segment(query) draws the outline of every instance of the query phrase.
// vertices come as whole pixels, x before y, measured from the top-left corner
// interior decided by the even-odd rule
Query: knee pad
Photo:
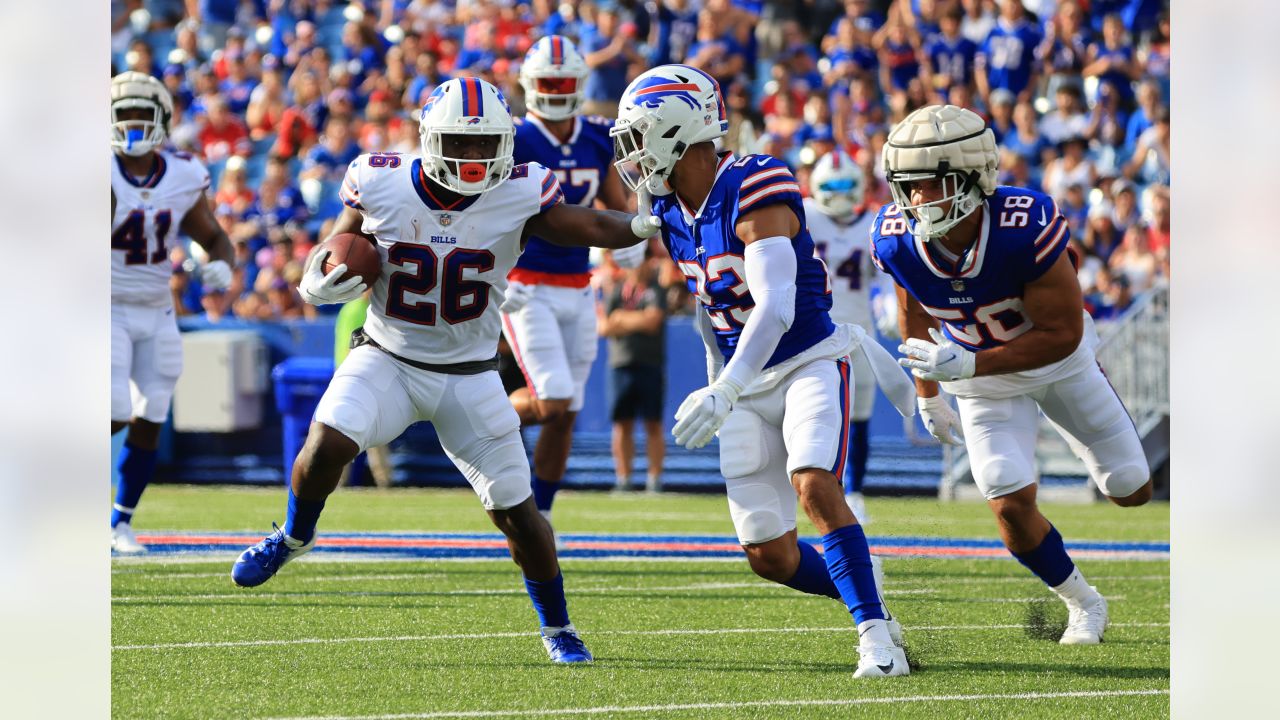
[[[1010,494],[1032,484],[1035,478],[1033,469],[1009,457],[997,457],[989,460],[981,466],[973,468],[975,482],[986,498],[991,499]]]
[[[760,544],[780,537],[792,528],[786,526],[776,488],[762,482],[732,482],[728,483],[728,494],[731,515],[739,541],[743,544]]]
[[[512,434],[509,440],[488,443],[488,447],[467,453],[474,456],[470,470],[464,473],[486,510],[505,510],[520,504],[532,495],[531,479],[528,461],[518,434]]]

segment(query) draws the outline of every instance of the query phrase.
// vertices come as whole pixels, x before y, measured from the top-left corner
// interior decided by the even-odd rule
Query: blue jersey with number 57
[[[960,257],[949,257],[939,240],[921,241],[910,233],[907,220],[896,203],[881,207],[871,231],[872,259],[932,315],[941,321],[945,335],[973,350],[989,349],[1007,343],[1031,329],[1032,323],[1023,311],[1024,286],[1042,276],[1068,247],[1069,232],[1066,221],[1051,196],[1028,189],[1000,186],[984,203],[981,227],[976,241]]]
[[[536,116],[515,120],[514,163],[537,163],[552,170],[558,180],[567,204],[591,207],[613,161],[613,148],[609,134],[613,121],[595,116],[579,116],[574,118],[574,129],[568,141],[562,144]],[[535,236],[529,238],[517,264],[513,279],[537,282],[532,276],[521,277],[521,270],[558,275],[585,276],[589,271],[589,249],[562,247]]]
[[[710,318],[719,349],[727,362],[733,355],[754,303],[746,282],[744,259],[745,244],[737,237],[735,228],[740,216],[769,205],[784,204],[799,218],[801,230],[791,241],[797,260],[794,320],[767,363],[766,369],[797,355],[831,335],[835,328],[827,312],[833,307],[826,268],[816,254],[808,229],[798,183],[784,163],[766,155],[747,155],[739,160],[729,152],[720,157],[716,180],[699,214],[685,206],[675,193],[653,198],[652,212],[663,220],[662,238],[672,258],[686,278],[690,292],[696,295]]]

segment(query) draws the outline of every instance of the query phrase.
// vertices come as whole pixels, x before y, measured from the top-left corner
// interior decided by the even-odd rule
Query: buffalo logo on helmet
[[[673,97],[689,105],[692,110],[699,110],[699,103],[692,93],[698,92],[700,88],[696,84],[659,76],[653,76],[642,81],[632,94],[633,102],[644,107],[659,108],[664,98]]]

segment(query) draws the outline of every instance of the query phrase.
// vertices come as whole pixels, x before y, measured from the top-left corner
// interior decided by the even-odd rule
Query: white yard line
[[[631,706],[605,706],[570,708],[458,711],[434,711],[419,713],[352,716],[309,716],[277,720],[402,720],[417,719],[526,717],[671,712],[689,710],[705,710],[784,707],[830,707],[928,702],[965,702],[1002,700],[1033,700],[1079,698],[1101,698],[1168,695],[1169,689],[1147,689],[1141,690],[1035,692],[992,694],[934,695],[838,699],[799,699]]]
[[[272,640],[166,643],[111,646],[113,651],[276,646],[285,645],[320,645],[354,643],[443,641],[448,640],[470,640],[537,637],[537,632],[502,632],[498,633],[472,633],[420,635],[322,638],[303,638]],[[601,630],[584,632],[588,637],[660,634],[664,636],[677,635],[765,634],[772,633],[794,634],[805,633],[839,633],[852,631],[852,625],[834,627],[742,628],[635,630]],[[905,632],[975,631],[1025,629],[1023,624],[975,625],[907,626]],[[1168,627],[1170,623],[1111,623],[1112,628],[1135,628]]]

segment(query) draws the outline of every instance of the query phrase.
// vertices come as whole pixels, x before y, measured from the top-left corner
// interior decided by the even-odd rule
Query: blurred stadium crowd
[[[1087,306],[1099,320],[1114,317],[1140,293],[1168,279],[1170,215],[1170,20],[1167,0],[805,0],[791,3],[738,0],[373,0],[348,3],[325,0],[112,0],[112,74],[131,68],[161,78],[174,97],[171,144],[204,158],[212,174],[216,215],[237,247],[238,272],[228,293],[204,292],[185,248],[173,250],[173,287],[178,314],[262,320],[306,317],[331,310],[303,304],[295,291],[306,255],[341,210],[338,188],[348,163],[362,152],[418,152],[417,110],[436,85],[452,77],[476,74],[503,89],[518,116],[525,110],[517,79],[522,56],[537,38],[556,33],[575,39],[592,69],[586,88],[589,112],[611,117],[630,78],[654,65],[678,61],[702,68],[721,82],[732,118],[726,146],[738,153],[761,152],[785,159],[804,187],[815,159],[839,146],[856,158],[869,179],[868,206],[890,201],[879,156],[890,126],[918,107],[941,101],[970,108],[987,118],[1001,147],[1001,183],[1044,189],[1070,221]],[[673,267],[657,267],[672,312],[690,311],[681,275]],[[606,260],[600,276],[606,286],[614,274]]]

